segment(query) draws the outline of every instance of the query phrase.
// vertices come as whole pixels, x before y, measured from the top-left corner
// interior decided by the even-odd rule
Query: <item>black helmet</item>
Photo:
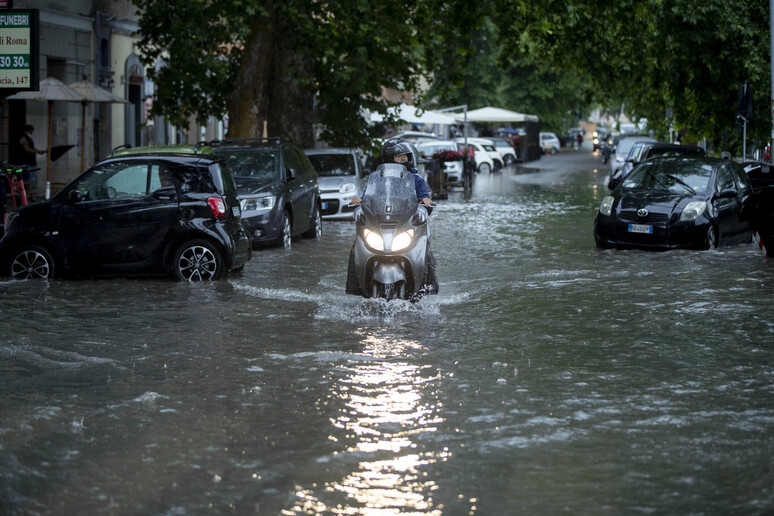
[[[400,163],[410,169],[413,168],[412,153],[409,144],[401,138],[398,137],[389,139],[383,144],[382,151],[382,161],[385,163],[391,163],[395,162],[395,157],[404,154],[408,155],[408,162]]]

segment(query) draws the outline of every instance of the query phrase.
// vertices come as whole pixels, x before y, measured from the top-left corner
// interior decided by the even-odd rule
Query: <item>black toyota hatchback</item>
[[[739,215],[743,201],[753,192],[747,177],[740,164],[728,160],[698,157],[675,157],[646,160],[636,167],[609,196],[604,196],[594,222],[594,237],[598,247],[617,247],[651,249],[695,248],[710,249],[718,246],[752,241],[751,224]]]
[[[9,214],[0,244],[0,265],[3,275],[19,278],[51,278],[68,274],[168,274],[179,280],[213,280],[221,278],[229,271],[242,268],[252,255],[249,240],[241,224],[241,214],[234,181],[225,160],[212,156],[184,154],[131,154],[106,159],[88,170],[49,200],[26,206]]]

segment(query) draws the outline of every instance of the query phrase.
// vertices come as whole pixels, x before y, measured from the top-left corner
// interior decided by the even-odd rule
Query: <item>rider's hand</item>
[[[353,205],[360,204],[362,201],[362,199],[358,197],[353,197],[350,201],[349,205]]]
[[[432,201],[430,198],[426,197],[421,200],[421,203],[428,206],[432,206]]]

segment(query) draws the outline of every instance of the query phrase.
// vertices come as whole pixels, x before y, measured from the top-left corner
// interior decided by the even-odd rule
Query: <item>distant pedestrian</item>
[[[44,154],[46,150],[36,148],[32,136],[35,128],[29,124],[25,126],[23,134],[19,141],[22,150],[19,154],[21,162],[19,164],[37,167],[37,154]],[[28,171],[23,178],[27,187],[26,190],[34,197],[37,190],[37,171]]]

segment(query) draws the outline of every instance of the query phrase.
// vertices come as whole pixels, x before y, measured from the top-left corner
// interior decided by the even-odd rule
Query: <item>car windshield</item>
[[[485,145],[482,145],[485,150],[489,152],[497,152],[493,145],[487,144],[483,144]]]
[[[648,161],[635,168],[631,174],[625,179],[621,187],[625,190],[644,190],[665,189],[676,194],[691,192],[702,194],[706,192],[712,175],[713,165],[692,159],[678,159]]]
[[[309,154],[308,157],[318,175],[322,177],[331,176],[348,176],[355,175],[356,169],[354,158],[351,154]]]
[[[276,149],[257,149],[253,148],[237,149],[216,149],[215,154],[229,158],[228,164],[235,181],[243,183],[248,181],[255,187],[265,186],[281,181],[280,166],[280,151]]]
[[[617,150],[618,154],[627,157],[632,147],[639,142],[644,142],[653,141],[652,139],[646,138],[641,139],[631,138],[625,138],[620,141]]]

